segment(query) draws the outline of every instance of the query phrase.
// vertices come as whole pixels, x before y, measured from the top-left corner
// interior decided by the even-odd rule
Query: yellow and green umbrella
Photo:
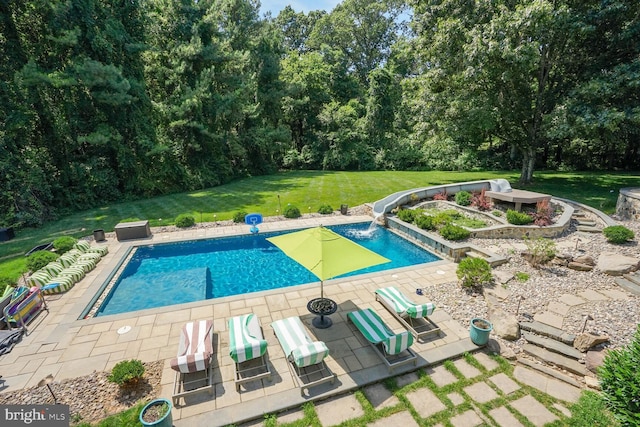
[[[335,277],[358,270],[388,262],[390,260],[322,226],[320,226],[273,237],[266,239],[282,250],[288,256],[300,264],[321,280],[321,298],[324,298],[323,281]]]

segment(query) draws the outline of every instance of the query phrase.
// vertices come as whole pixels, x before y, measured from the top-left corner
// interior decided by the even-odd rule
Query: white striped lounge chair
[[[394,287],[388,287],[379,289],[375,291],[377,301],[381,302],[384,307],[391,313],[418,339],[440,334],[440,329],[429,317],[434,311],[436,307],[434,303],[430,302],[422,304],[416,304],[407,298],[404,294]]]
[[[329,355],[329,350],[325,343],[320,341],[314,341],[310,338],[299,317],[294,316],[273,322],[272,327],[289,363],[290,369],[300,388],[301,394],[304,394],[304,389],[309,389],[309,387],[328,382],[334,383],[335,379],[335,375],[326,364],[324,360]]]
[[[31,286],[43,287],[52,277],[52,274],[47,271],[40,269],[32,274],[27,280],[27,283]]]
[[[407,331],[397,334],[390,330],[378,315],[371,309],[366,309],[348,313],[347,316],[386,364],[390,372],[395,367],[408,363],[416,364],[417,357],[410,347],[413,343],[413,336]]]
[[[271,373],[268,366],[266,357],[267,343],[263,335],[258,317],[253,314],[248,314],[234,317],[229,320],[229,331],[230,355],[235,363],[235,382],[237,391],[240,392],[240,386],[245,383],[252,381],[271,377]]]
[[[186,323],[181,331],[177,357],[170,361],[171,368],[176,371],[173,394],[172,396],[174,405],[177,405],[179,398],[195,393],[207,390],[213,395],[214,390],[212,361],[213,357],[213,322],[209,320],[200,320]],[[201,373],[205,374],[204,378]]]

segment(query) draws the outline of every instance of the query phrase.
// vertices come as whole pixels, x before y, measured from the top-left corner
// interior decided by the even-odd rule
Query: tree
[[[422,66],[432,101],[440,106],[426,112],[434,114],[424,120],[437,122],[440,134],[457,142],[477,147],[483,144],[504,143],[506,147],[519,152],[521,156],[521,183],[531,182],[539,151],[548,143],[545,120],[568,91],[565,70],[573,48],[570,30],[573,16],[566,2],[530,1],[521,2],[463,3],[448,1],[416,5],[418,48],[424,50]]]

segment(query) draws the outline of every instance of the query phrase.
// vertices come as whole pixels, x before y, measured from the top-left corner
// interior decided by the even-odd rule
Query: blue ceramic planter
[[[493,327],[491,323],[488,320],[480,318],[473,318],[470,323],[470,338],[473,343],[479,346],[483,346],[486,345],[489,339],[490,332],[492,331]]]
[[[139,420],[143,426],[164,427],[173,427],[172,416],[172,403],[170,400],[162,398],[152,400],[152,401],[145,405],[141,412],[140,411]],[[165,403],[168,404],[169,409],[165,415],[160,419],[156,421],[152,422],[147,422],[143,420],[143,415],[148,408],[155,405],[161,405]]]

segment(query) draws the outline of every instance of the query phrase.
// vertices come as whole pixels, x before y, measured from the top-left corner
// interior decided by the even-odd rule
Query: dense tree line
[[[105,202],[215,186],[243,176],[272,173],[283,168],[358,170],[521,168],[522,183],[531,181],[535,168],[580,169],[636,169],[640,167],[640,3],[634,0],[473,0],[385,1],[345,0],[332,11],[297,12],[288,7],[276,16],[260,16],[259,0],[8,0],[0,2],[0,183],[0,225],[34,226],[69,210],[98,206]]]

